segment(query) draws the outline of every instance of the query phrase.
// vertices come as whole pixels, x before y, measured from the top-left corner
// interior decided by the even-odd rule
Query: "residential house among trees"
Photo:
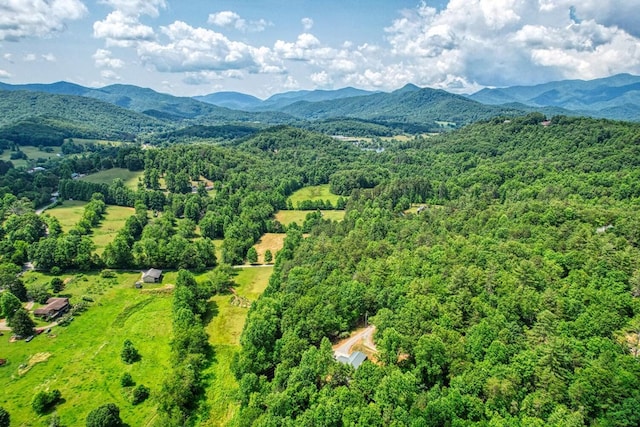
[[[43,319],[48,320],[54,319],[65,313],[70,309],[70,305],[69,298],[49,298],[46,305],[38,309],[34,310],[34,315]]]

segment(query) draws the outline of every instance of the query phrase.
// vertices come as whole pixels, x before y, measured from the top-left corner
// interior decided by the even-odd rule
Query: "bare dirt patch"
[[[51,353],[45,352],[40,352],[42,353],[37,353],[31,356],[28,361],[25,365],[21,365],[18,370],[18,374],[21,376],[25,374],[34,366],[39,363],[45,362],[51,357]]]

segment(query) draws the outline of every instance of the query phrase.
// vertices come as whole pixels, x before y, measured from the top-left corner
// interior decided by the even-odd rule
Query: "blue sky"
[[[239,91],[264,98],[274,93],[302,89],[335,89],[347,86],[379,90],[393,90],[408,83],[469,93],[485,87],[535,84],[558,79],[591,79],[621,73],[640,74],[640,0],[288,0],[181,0],[0,0],[0,81],[13,84],[64,80],[93,87],[118,83],[133,84],[177,95],[191,96],[221,91]]]

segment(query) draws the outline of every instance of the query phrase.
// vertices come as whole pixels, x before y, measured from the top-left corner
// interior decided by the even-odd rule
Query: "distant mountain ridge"
[[[533,107],[558,107],[573,111],[581,114],[614,119],[632,120],[636,121],[640,120],[640,77],[628,74],[620,74],[609,77],[592,80],[567,80],[552,82],[531,86],[517,86],[491,89],[485,88],[467,97],[485,104],[498,105],[516,102]]]

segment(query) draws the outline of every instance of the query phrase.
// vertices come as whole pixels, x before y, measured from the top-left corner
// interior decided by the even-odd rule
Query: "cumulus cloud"
[[[102,0],[101,3],[105,4],[122,13],[128,16],[138,16],[146,15],[154,17],[159,16],[160,9],[165,9],[167,5],[165,0]]]
[[[451,85],[467,91],[486,84],[526,84],[558,78],[595,78],[618,72],[640,72],[640,40],[632,33],[637,30],[614,12],[617,6],[632,12],[628,4],[640,5],[639,1],[624,2],[616,0],[602,1],[586,0],[575,6],[572,1],[558,0],[452,0],[441,12],[424,4],[413,10],[405,10],[386,30],[392,56],[396,59],[386,67],[389,71],[393,64],[401,61],[410,81],[420,84],[451,89]]]
[[[56,62],[57,60],[56,56],[54,54],[48,53],[47,54],[43,54],[42,53],[41,58],[48,62]]]
[[[220,33],[202,28],[195,28],[179,20],[169,25],[161,28],[161,32],[169,39],[168,43],[151,42],[141,43],[138,48],[138,56],[146,63],[163,72],[187,72],[237,70],[246,70],[254,72],[264,72],[263,68],[271,65],[265,62],[270,55],[268,51],[253,47],[245,43],[231,40]]]
[[[110,80],[114,81],[121,80],[121,77],[115,71],[111,70],[103,70],[99,73],[103,79]]]
[[[67,22],[81,19],[87,12],[87,7],[79,0],[33,0],[29,1],[7,0],[0,3],[0,40],[15,41],[30,37],[45,37],[65,30]]]
[[[94,60],[96,67],[101,68],[107,68],[116,69],[124,67],[124,62],[120,59],[116,58],[112,58],[112,52],[108,50],[104,49],[98,49],[92,57]]]
[[[0,78],[7,79],[12,77],[12,76],[8,71],[1,69],[0,70]]]
[[[301,22],[303,26],[304,31],[306,32],[310,31],[313,27],[314,23],[313,19],[312,19],[308,17],[304,17],[306,18],[302,18]]]
[[[34,62],[38,59],[37,58],[36,54],[32,53],[28,53],[23,55],[23,61],[28,62]]]
[[[106,39],[108,45],[126,47],[133,46],[141,41],[148,41],[154,39],[155,35],[154,31],[151,27],[144,25],[139,22],[139,17],[129,15],[117,10],[108,15],[104,20],[95,22],[93,26],[94,33],[94,37]]]
[[[10,63],[13,63],[13,55],[10,53],[5,53],[3,56],[4,59]]]
[[[248,21],[244,19],[239,15],[232,11],[222,11],[216,13],[210,14],[208,18],[208,23],[220,27],[234,28],[237,30],[244,32],[262,32],[269,26],[273,24],[263,19],[255,21]]]
[[[153,28],[140,22],[141,16],[146,16],[157,17],[162,9],[167,7],[165,0],[104,0],[101,2],[112,7],[114,11],[108,14],[104,20],[94,22],[93,27],[93,34],[95,38],[101,38],[106,40],[108,46],[130,47],[135,46],[140,42],[153,40],[156,37]]]

